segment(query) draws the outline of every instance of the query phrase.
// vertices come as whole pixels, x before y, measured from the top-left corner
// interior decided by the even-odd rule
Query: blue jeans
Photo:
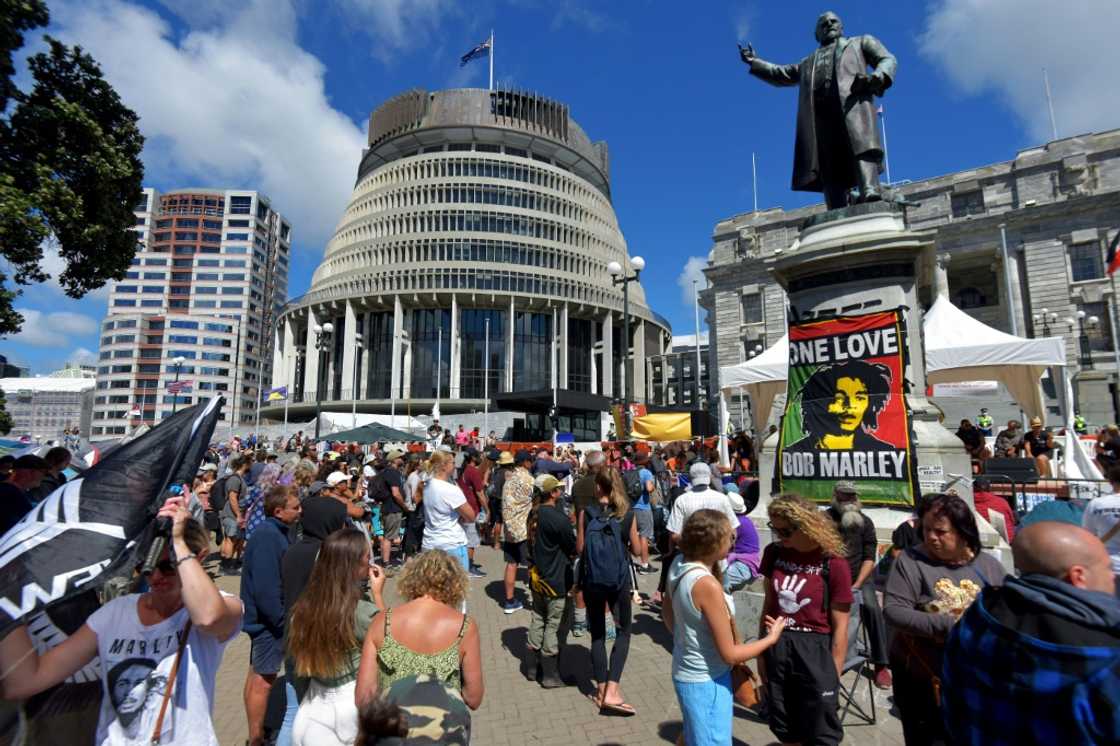
[[[275,746],[291,746],[293,731],[293,726],[299,706],[299,704],[294,686],[288,681],[286,674],[285,679],[286,707],[283,722],[276,739]]]
[[[729,593],[740,589],[749,583],[757,576],[748,565],[742,562],[732,562],[728,566],[724,574],[723,584],[725,592]]]
[[[721,676],[704,682],[685,682],[673,680],[674,686],[682,712],[684,736],[686,746],[728,746],[732,741],[733,700],[731,688],[731,674],[729,670]]]

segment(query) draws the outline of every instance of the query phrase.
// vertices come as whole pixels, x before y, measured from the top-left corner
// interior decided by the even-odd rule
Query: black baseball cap
[[[530,451],[525,449],[520,449],[515,453],[515,457],[514,459],[515,463],[519,464],[525,461],[533,461],[534,458]]]
[[[14,463],[12,468],[17,469],[36,470],[47,471],[50,467],[44,459],[34,454],[26,454],[17,458]]]

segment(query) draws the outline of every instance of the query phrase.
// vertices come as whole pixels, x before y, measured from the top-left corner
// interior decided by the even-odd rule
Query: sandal
[[[601,715],[606,715],[628,717],[636,715],[636,711],[632,706],[625,702],[617,703],[602,703],[598,698],[598,693],[591,693],[586,695],[588,699],[598,708]]]

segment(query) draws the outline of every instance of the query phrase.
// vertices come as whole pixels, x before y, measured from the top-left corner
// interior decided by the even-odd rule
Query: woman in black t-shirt
[[[1035,417],[1030,420],[1030,429],[1024,436],[1024,444],[1026,455],[1035,460],[1039,476],[1044,477],[1051,477],[1050,457],[1054,447],[1052,434],[1048,431],[1043,430],[1041,418]]]

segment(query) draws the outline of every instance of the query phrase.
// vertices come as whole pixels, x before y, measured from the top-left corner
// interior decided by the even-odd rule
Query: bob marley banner
[[[793,492],[818,501],[830,501],[835,481],[854,481],[862,501],[867,504],[914,505],[916,478],[909,413],[904,396],[905,342],[904,318],[899,310],[789,324],[790,352],[787,401],[783,415],[774,478],[779,492]]]

